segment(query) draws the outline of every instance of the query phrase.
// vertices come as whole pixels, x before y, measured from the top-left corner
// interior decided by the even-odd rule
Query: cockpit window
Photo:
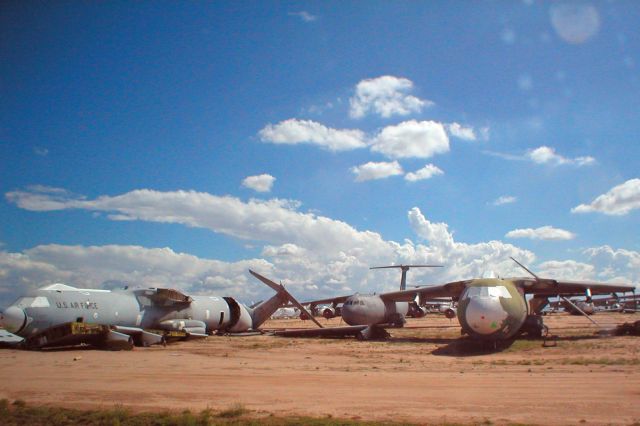
[[[15,302],[15,306],[16,306],[23,309],[31,306],[31,304],[35,298],[33,297],[22,297]]]
[[[469,287],[467,291],[467,297],[495,297],[512,298],[509,292],[505,286],[477,286],[475,287]]]

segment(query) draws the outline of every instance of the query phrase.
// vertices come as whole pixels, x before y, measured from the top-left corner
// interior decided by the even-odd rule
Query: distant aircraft
[[[426,299],[442,297],[451,297],[457,301],[457,316],[463,332],[476,339],[493,341],[510,339],[522,331],[539,338],[546,330],[540,312],[548,302],[548,298],[555,296],[568,300],[566,296],[578,295],[607,294],[633,291],[635,287],[630,284],[616,284],[581,281],[564,281],[539,277],[512,258],[520,266],[532,276],[532,278],[500,278],[491,273],[480,279],[472,279],[375,295],[353,295],[315,301],[317,303],[343,303],[342,316],[349,327],[326,328],[322,330],[280,332],[284,335],[354,335],[360,339],[387,336],[385,328],[403,326],[408,309],[408,302],[414,301],[417,296]],[[277,285],[271,281],[251,271],[253,275],[270,286]],[[528,303],[525,295],[534,295]]]
[[[347,304],[349,295],[344,298],[332,298],[320,300],[315,300],[311,302],[302,302],[306,306],[310,306],[310,310],[319,312],[324,318],[328,319],[342,315],[342,306],[337,305]],[[426,308],[416,300],[409,302],[403,302],[396,308],[400,311],[404,311],[407,303],[405,316],[418,318],[423,317],[426,313]],[[407,273],[410,268],[432,267],[443,267],[440,265],[393,265],[391,266],[370,267],[371,270],[396,268],[401,270],[400,290],[406,290],[406,279]],[[318,305],[323,305],[327,304],[330,306],[322,306],[318,309]]]
[[[155,288],[111,290],[81,289],[63,284],[54,284],[38,289],[28,296],[20,298],[0,314],[0,326],[12,333],[25,338],[25,346],[36,348],[73,343],[89,343],[108,347],[157,344],[164,343],[167,336],[174,332],[182,333],[186,337],[202,337],[217,332],[238,333],[256,329],[265,321],[283,304],[295,299],[281,286],[272,287],[277,294],[251,309],[231,297],[213,296],[189,296],[175,289]],[[68,328],[67,323],[76,325]]]
[[[271,315],[271,319],[284,319],[295,318],[299,316],[300,315],[300,311],[296,308],[290,307],[280,307]]]

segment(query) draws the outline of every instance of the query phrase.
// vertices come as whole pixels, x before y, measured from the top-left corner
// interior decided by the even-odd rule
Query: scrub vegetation
[[[369,422],[364,422],[357,419],[340,419],[329,416],[321,418],[295,416],[287,417],[279,417],[272,414],[256,413],[249,410],[239,403],[220,411],[206,409],[198,413],[193,413],[189,410],[178,412],[138,413],[119,406],[109,409],[87,411],[53,407],[27,405],[22,399],[11,402],[4,398],[0,402],[0,423],[4,426],[21,426],[26,425],[41,426],[71,426],[75,425],[92,426],[198,426],[233,425],[308,425],[313,426],[336,425],[374,425],[378,424],[393,425],[405,425],[409,423]]]

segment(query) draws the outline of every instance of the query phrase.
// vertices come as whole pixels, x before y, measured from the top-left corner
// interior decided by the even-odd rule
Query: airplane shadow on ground
[[[549,348],[556,347],[559,343],[568,342],[601,339],[606,336],[592,335],[583,335],[563,336],[551,335],[546,338],[532,338],[522,337],[501,341],[492,342],[484,341],[478,341],[468,337],[464,337],[453,339],[429,339],[433,343],[443,343],[444,345],[432,351],[432,354],[438,356],[452,356],[456,357],[477,356],[485,355],[502,352],[513,347],[514,343],[519,342],[524,342],[523,346],[537,345],[541,348]],[[517,350],[517,347],[513,349]]]
[[[444,345],[439,347],[432,352],[433,355],[440,356],[448,356],[461,357],[486,355],[503,351],[509,348],[513,345],[514,339],[492,342],[479,341],[466,337],[460,337],[462,338],[452,339]]]
[[[442,356],[450,356],[459,357],[484,355],[503,351],[508,348],[513,344],[514,340],[491,342],[486,342],[480,341],[467,337],[439,338],[427,338],[412,337],[408,338],[392,338],[389,342],[428,344],[442,345],[431,352],[433,355]],[[542,345],[542,338],[539,343]]]

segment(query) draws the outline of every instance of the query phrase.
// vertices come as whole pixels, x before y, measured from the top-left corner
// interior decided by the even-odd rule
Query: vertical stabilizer
[[[406,290],[406,280],[407,272],[410,268],[425,267],[442,267],[442,265],[394,265],[390,266],[372,267],[371,266],[370,270],[376,269],[380,269],[399,268],[402,272],[400,286],[400,290]]]
[[[271,317],[279,307],[288,302],[288,297],[284,294],[279,292],[269,299],[264,301],[259,304],[252,310],[250,312],[252,319],[252,329],[256,329],[260,327],[265,321]]]

